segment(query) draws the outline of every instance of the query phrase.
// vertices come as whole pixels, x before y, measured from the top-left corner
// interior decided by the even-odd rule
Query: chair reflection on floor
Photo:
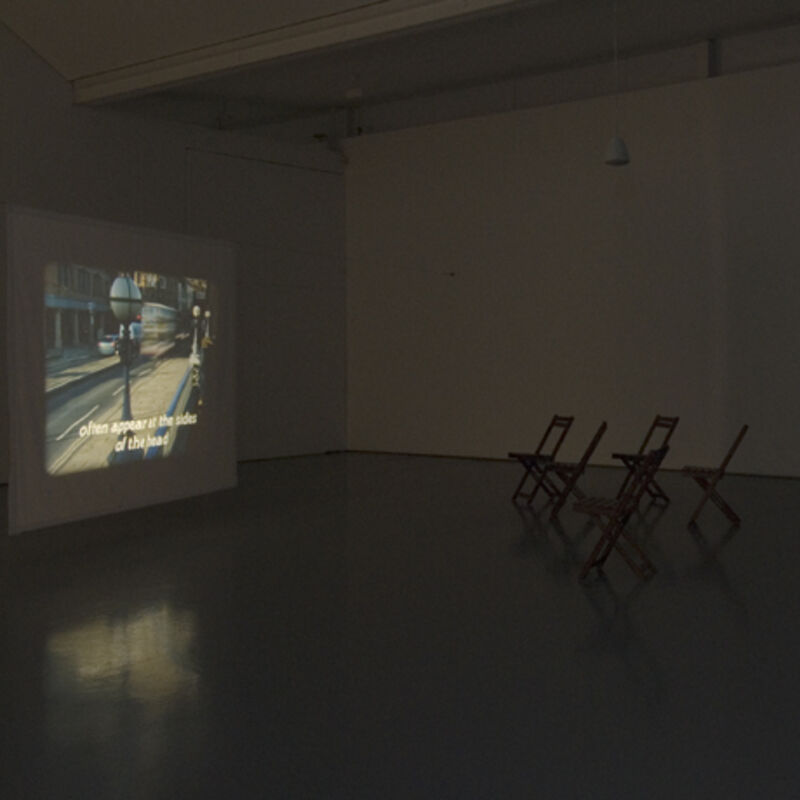
[[[725,475],[727,467],[748,429],[748,425],[744,425],[741,429],[719,467],[715,468],[708,468],[693,466],[684,466],[682,472],[683,474],[694,479],[704,492],[703,497],[689,520],[689,525],[694,524],[706,502],[710,499],[725,515],[734,525],[740,525],[741,519],[725,500],[721,496],[716,488],[718,484]]]
[[[627,522],[638,506],[641,497],[667,452],[668,446],[651,451],[638,463],[631,479],[626,481],[624,492],[614,498],[583,498],[572,506],[578,512],[588,514],[596,518],[601,525],[601,535],[591,554],[584,564],[580,574],[581,579],[585,578],[593,567],[601,568],[613,550],[617,550],[632,570],[641,578],[646,578],[657,572],[655,567],[639,545],[626,529]]]

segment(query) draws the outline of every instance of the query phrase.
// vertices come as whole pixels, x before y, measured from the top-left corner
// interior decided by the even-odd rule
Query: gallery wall
[[[4,27],[0,26],[0,69],[7,78],[0,87],[0,201],[26,207],[233,241],[238,246],[237,293],[237,457],[250,459],[338,449],[345,446],[344,201],[341,160],[323,148],[279,146],[254,137],[148,122],[117,114],[72,106],[70,86]],[[7,481],[7,374],[5,346],[0,351],[0,482]],[[5,275],[0,276],[0,324],[5,325]]]
[[[614,129],[614,99],[600,98],[353,139],[347,143],[348,446],[352,449],[489,457],[534,446],[553,412],[578,417],[563,452],[577,458],[602,419],[610,425],[596,459],[609,464],[612,450],[636,448],[655,413],[681,416],[667,466],[717,463],[743,423],[752,426],[731,468],[759,474],[800,475],[800,431],[796,424],[796,399],[800,393],[799,258],[800,107],[796,101],[800,67],[794,65],[630,93],[619,98],[619,124],[631,152],[631,165],[614,169],[603,164],[603,151]]]

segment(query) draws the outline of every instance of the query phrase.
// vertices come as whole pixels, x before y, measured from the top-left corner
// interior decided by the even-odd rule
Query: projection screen
[[[9,426],[10,432],[9,529],[12,533],[214,491],[236,484],[233,351],[235,259],[233,247],[228,243],[10,207],[5,208],[8,302]]]

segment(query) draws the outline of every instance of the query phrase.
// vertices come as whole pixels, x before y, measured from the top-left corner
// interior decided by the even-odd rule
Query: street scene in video
[[[46,400],[45,469],[50,475],[80,472],[130,462],[164,457],[186,451],[197,432],[210,399],[206,396],[209,370],[213,367],[213,347],[217,320],[214,286],[204,279],[170,276],[144,271],[118,273],[71,263],[51,263],[45,267],[45,384]]]

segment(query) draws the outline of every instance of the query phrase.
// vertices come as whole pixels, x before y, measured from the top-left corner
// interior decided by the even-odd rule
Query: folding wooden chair
[[[510,452],[509,457],[519,460],[525,471],[512,497],[512,501],[516,502],[518,498],[526,498],[529,505],[544,482],[544,474],[543,465],[553,461],[560,447],[574,420],[573,416],[566,416],[554,415],[534,453]],[[533,485],[529,492],[525,493],[522,489],[529,477],[533,481]],[[547,494],[552,497],[553,488],[546,484],[544,488]]]
[[[656,568],[638,544],[626,530],[626,524],[638,506],[642,496],[668,451],[668,447],[664,446],[656,450],[652,450],[638,460],[630,478],[626,477],[623,492],[614,498],[593,498],[585,497],[573,505],[574,510],[594,516],[601,524],[601,534],[595,547],[583,566],[579,578],[584,579],[593,567],[601,568],[613,550],[617,550],[629,566],[639,577],[644,579],[655,573]]]
[[[671,437],[679,421],[679,417],[669,417],[657,414],[636,454],[618,453],[612,453],[612,457],[621,461],[628,471],[624,480],[621,485],[617,496],[621,497],[626,490],[628,483],[636,472],[638,465],[645,456],[649,449],[657,449],[668,446]],[[669,498],[653,476],[644,489],[654,502],[660,500],[666,504],[670,502]],[[650,441],[658,429],[663,430],[664,434],[661,443],[656,445]]]
[[[588,463],[607,427],[605,420],[600,425],[585,451],[580,461],[576,463],[568,462],[549,462],[542,465],[543,472],[542,485],[546,487],[553,501],[550,517],[554,521],[570,494],[574,494],[579,499],[586,496],[577,485],[577,481],[582,475]]]
[[[682,473],[693,478],[704,491],[704,495],[689,521],[690,526],[695,523],[698,515],[709,498],[727,517],[735,525],[740,525],[741,521],[739,517],[716,490],[716,486],[724,476],[728,465],[748,429],[748,425],[744,425],[741,429],[729,450],[718,468],[707,468],[692,466],[683,467]]]

